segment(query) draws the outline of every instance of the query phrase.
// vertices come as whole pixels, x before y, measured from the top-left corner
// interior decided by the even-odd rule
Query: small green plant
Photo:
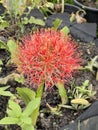
[[[87,70],[91,72],[95,75],[96,75],[96,80],[98,80],[98,55],[94,57],[95,58],[92,58],[90,62],[87,63],[89,64],[82,69]]]
[[[17,88],[17,94],[15,94],[15,95],[11,93],[12,92],[5,90],[7,89],[11,86],[0,87],[0,95],[5,96],[12,97],[9,100],[7,111],[7,116],[0,120],[0,124],[3,125],[17,124],[18,125],[23,129],[21,130],[34,130],[35,125],[36,127],[36,122],[39,114],[39,110],[42,94],[41,92],[44,90],[42,90],[44,85],[42,84],[38,87],[37,92],[35,92],[32,90],[28,88],[22,87],[24,88]],[[6,77],[2,79],[0,79],[0,83],[6,84],[8,80],[14,77],[19,83],[23,81],[23,79],[19,79],[19,75],[15,73],[13,73],[11,74]],[[20,101],[24,102],[25,106],[26,107],[21,108],[20,103],[19,105],[19,101]],[[3,80],[5,81],[2,81]]]
[[[69,90],[69,94],[70,104],[72,105],[60,105],[63,107],[72,109],[77,110],[83,109],[87,108],[90,104],[88,100],[92,99],[96,93],[96,91],[93,91],[92,86],[93,85],[89,83],[89,80],[85,80],[81,86],[76,86],[73,84],[72,83],[72,87],[70,91]]]
[[[62,20],[58,18],[54,21],[53,22],[53,27],[56,31],[58,29],[62,22]]]
[[[5,1],[7,0],[1,0],[0,3],[2,3],[5,8],[6,8],[5,12],[2,17],[0,17],[1,18],[0,22],[2,23],[2,28],[0,29],[5,29],[3,28],[8,27],[11,31],[11,27],[9,26],[13,26],[14,28],[14,26],[21,30],[21,33],[23,33],[25,29],[25,25],[30,24],[32,24],[44,26],[45,24],[43,20],[36,18],[32,16],[29,18],[25,17],[31,12],[30,11],[40,4],[41,0],[33,1],[35,2],[29,1],[29,3],[31,4],[27,5],[28,0],[27,2],[27,0],[11,0]],[[25,10],[27,7],[28,9],[28,10],[26,13]],[[8,18],[7,19],[5,14],[7,14]],[[24,17],[22,17],[25,13],[26,16]],[[7,20],[3,20],[3,16],[4,18]]]
[[[53,22],[53,27],[51,27],[57,31],[59,28],[62,22],[62,20],[58,18],[54,21]],[[64,26],[61,30],[63,36],[68,35],[70,31],[70,29],[66,26]]]
[[[7,41],[7,43],[4,42],[0,40],[0,49],[4,49],[8,51],[10,53],[10,57],[8,63],[10,63],[10,59],[14,57],[15,57],[14,51],[15,52],[18,46],[17,45],[15,41],[11,39]],[[3,63],[3,62],[2,61],[2,63]]]
[[[0,16],[0,30],[2,30],[7,27],[9,27],[9,22],[4,19],[5,17],[4,16]]]
[[[34,130],[35,125],[36,127],[36,123],[39,113],[39,109],[41,100],[42,92],[41,94],[43,87],[43,83],[39,88],[36,93],[32,90],[28,88],[22,87],[24,88],[17,88],[17,94],[14,94],[16,95],[10,93],[9,91],[5,91],[5,90],[10,87],[9,86],[3,87],[0,88],[0,95],[6,96],[10,96],[11,98],[9,99],[7,111],[7,116],[0,120],[0,124],[3,125],[17,124],[18,125],[23,129],[21,130]],[[25,106],[26,107],[21,107],[21,102],[24,102]]]
[[[21,130],[29,130],[27,129],[32,130],[34,130],[33,122],[31,121],[33,121],[31,115],[36,109],[39,105],[40,103],[40,98],[34,98],[33,100],[29,102],[25,109],[23,111],[22,109],[19,104],[18,105],[15,101],[14,102],[11,98],[8,103],[7,114],[8,116],[3,118],[3,119],[0,120],[0,124],[3,125],[17,124],[18,125],[23,129]]]

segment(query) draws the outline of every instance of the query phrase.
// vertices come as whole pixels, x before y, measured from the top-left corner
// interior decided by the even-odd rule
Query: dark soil
[[[79,2],[86,6],[93,7],[94,8],[98,8],[98,2],[95,1],[97,0],[78,0]]]
[[[40,109],[40,114],[37,122],[37,126],[36,129],[39,130],[59,130],[59,128],[70,123],[70,122],[74,122],[77,117],[82,113],[83,113],[84,110],[78,111],[62,108],[61,111],[62,112],[58,115],[51,113],[50,113],[49,109],[46,105],[46,103],[49,103],[52,107],[56,107],[56,105],[60,103],[60,97],[58,93],[58,91],[56,87],[55,87],[45,92],[44,92]],[[95,75],[90,72],[81,70],[80,70],[75,74],[73,75],[75,79],[75,84],[77,85],[81,85],[87,78],[93,86],[93,90],[96,90],[97,92],[96,97],[95,95],[95,99],[92,100],[93,103],[98,97],[98,81],[96,81],[95,76]],[[79,43],[80,48],[81,52],[80,51],[83,61],[82,65],[84,66],[87,65],[88,61],[90,61],[94,56],[98,55],[98,49],[94,44],[86,43]],[[0,50],[0,60],[2,57],[4,64],[4,66],[2,66],[3,68],[0,74],[1,77],[3,77],[13,72],[15,68],[11,69],[11,65],[10,67],[6,66],[6,62],[8,59],[8,53],[5,51]],[[8,98],[1,96],[0,99],[0,119],[4,117],[6,112],[5,111],[7,105],[8,99]],[[16,87],[19,86],[21,87],[21,85],[17,84],[15,81],[11,82],[13,81],[7,83],[10,85],[11,85],[10,90],[13,93],[17,92],[16,91]],[[12,126],[8,127],[8,130],[22,130],[16,125],[10,125]],[[67,89],[70,88],[71,81],[65,85]],[[5,128],[1,126],[0,125],[0,130],[5,130]]]

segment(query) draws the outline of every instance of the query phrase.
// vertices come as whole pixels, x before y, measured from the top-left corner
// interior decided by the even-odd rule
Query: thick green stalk
[[[57,85],[57,89],[58,87],[59,94],[61,98],[62,104],[66,104],[68,102],[68,98],[66,90],[64,86],[64,83],[62,82],[58,82]]]

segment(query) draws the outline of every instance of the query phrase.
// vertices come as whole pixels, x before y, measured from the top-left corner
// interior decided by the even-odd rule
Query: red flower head
[[[70,36],[62,36],[62,34],[60,31],[56,31],[51,29],[46,29],[48,30],[43,30],[37,31],[32,35],[24,37],[23,40],[23,44],[20,45],[18,49],[18,54],[17,52],[16,58],[20,62],[16,62],[19,71],[20,71],[27,76],[27,80],[32,84],[32,83],[36,86],[37,84],[37,86],[43,81],[45,81],[45,86],[48,87],[52,86],[57,84],[58,81],[67,81],[67,77],[68,78],[72,76],[72,72],[79,67],[79,64],[80,60],[79,55],[77,52],[77,46]]]

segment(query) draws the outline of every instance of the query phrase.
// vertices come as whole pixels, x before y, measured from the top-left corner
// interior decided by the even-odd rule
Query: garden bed
[[[64,130],[64,126],[65,127],[71,123],[74,124],[75,121],[79,119],[83,113],[84,114],[87,118],[87,114],[85,115],[85,111],[89,109],[91,105],[97,101],[98,97],[98,66],[98,57],[97,58],[96,61],[97,66],[92,66],[92,70],[90,71],[86,69],[84,69],[87,65],[91,63],[92,59],[96,57],[98,54],[98,46],[97,48],[98,43],[98,39],[96,35],[96,31],[97,25],[96,23],[85,23],[81,24],[74,22],[70,22],[70,18],[71,10],[68,8],[75,8],[75,12],[79,9],[78,7],[67,5],[68,6],[66,9],[65,13],[61,13],[55,14],[49,16],[46,21],[45,20],[43,14],[37,9],[31,10],[30,14],[28,14],[27,19],[25,18],[27,21],[22,21],[28,23],[24,24],[24,28],[20,28],[23,26],[13,26],[3,29],[3,31],[0,31],[0,40],[3,41],[5,46],[0,46],[0,61],[1,59],[0,68],[0,86],[3,87],[8,85],[10,86],[8,89],[11,93],[16,94],[17,92],[16,88],[28,87],[31,88],[31,85],[27,82],[23,84],[18,82],[13,75],[15,73],[20,74],[18,73],[16,68],[17,68],[14,63],[10,61],[12,55],[10,55],[11,53],[8,48],[6,49],[5,45],[8,45],[7,38],[8,40],[10,36],[12,40],[13,39],[21,41],[21,37],[26,34],[32,33],[34,31],[33,28],[42,28],[49,27],[53,27],[53,23],[56,18],[58,18],[62,21],[60,26],[59,29],[61,29],[65,26],[68,26],[70,30],[70,34],[77,40],[77,44],[79,47],[79,51],[76,53],[79,53],[81,57],[82,61],[80,69],[79,69],[72,74],[73,78],[72,79],[67,78],[67,82],[65,82],[65,87],[67,91],[68,97],[68,101],[67,106],[68,104],[71,108],[72,109],[66,108],[65,109],[62,105],[60,111],[57,109],[57,111],[53,111],[54,109],[58,108],[62,101],[62,97],[61,99],[57,86],[50,88],[43,92],[42,97],[40,109],[40,113],[38,117],[37,122],[35,129],[38,130]],[[86,103],[90,103],[88,107],[84,109],[83,108],[79,110],[79,109],[72,106],[71,101],[74,97],[76,90],[74,90],[78,85],[80,89],[81,89],[85,80],[89,83],[84,87],[90,86],[91,92],[91,94],[96,91],[96,94],[87,99]],[[1,119],[7,115],[6,112],[9,97],[0,96],[0,119]],[[0,130],[21,130],[20,126],[15,125],[3,126],[0,125]],[[23,110],[25,109],[24,106],[25,103],[18,97],[18,99],[14,101],[19,103]],[[5,78],[10,75],[11,73],[12,75],[6,82]],[[83,105],[83,101],[86,102],[82,100],[78,107],[81,107],[81,104]],[[45,22],[41,21],[40,22],[40,19],[46,22],[46,26],[43,26]],[[36,27],[36,20],[39,24],[39,26],[37,25]],[[84,93],[89,90],[85,88]],[[67,130],[77,130],[72,128]],[[34,16],[33,21],[33,23],[31,18],[33,16]],[[83,91],[81,91],[80,95],[83,94]],[[96,46],[93,42],[94,42],[95,40]],[[16,22],[16,23],[20,22],[21,24],[21,21]],[[35,19],[36,18],[41,18],[39,19]],[[10,42],[13,44],[13,41]],[[25,17],[24,15],[21,17]],[[98,107],[97,105],[96,110]],[[98,113],[95,114],[98,115]],[[32,27],[32,32],[31,30]],[[92,118],[92,113],[91,116]]]
[[[74,122],[77,117],[82,114],[85,110],[78,110],[80,111],[72,110],[64,108],[61,109],[61,114],[57,115],[52,113],[50,113],[49,109],[46,105],[46,103],[48,103],[53,107],[54,107],[61,102],[60,99],[60,95],[59,97],[58,91],[56,87],[55,87],[51,89],[45,92],[44,92],[41,105],[40,114],[38,118],[37,125],[37,130],[59,130],[61,126],[67,125],[71,122]],[[79,70],[74,76],[75,80],[75,84],[77,85],[81,85],[85,80],[89,80],[93,87],[93,90],[97,91],[97,93],[94,99],[89,102],[93,103],[93,102],[98,99],[98,81],[96,81],[95,77],[91,72],[87,71]],[[98,49],[94,44],[86,43],[80,43],[82,42],[78,43],[81,50],[81,53],[83,61],[83,66],[87,65],[88,63],[91,59],[92,58],[98,54]],[[8,99],[9,98],[2,97],[1,95],[0,102],[0,118],[2,118],[4,117],[6,112],[5,112]],[[13,67],[9,66],[10,67],[3,66],[3,73],[2,71],[1,76],[5,76],[13,72],[14,71]],[[15,93],[16,91],[16,87],[20,86],[20,87],[22,86],[14,81],[11,81],[7,83],[10,85],[11,85],[10,90],[11,92]],[[7,55],[8,55],[6,51],[1,51],[0,56],[3,60],[3,61],[7,61],[6,60]],[[9,130],[20,130],[19,126],[18,128],[14,125],[15,126],[11,126]],[[68,89],[67,90],[69,89],[71,85],[71,81],[64,86]],[[1,127],[0,126],[0,130],[5,130],[5,128]]]

